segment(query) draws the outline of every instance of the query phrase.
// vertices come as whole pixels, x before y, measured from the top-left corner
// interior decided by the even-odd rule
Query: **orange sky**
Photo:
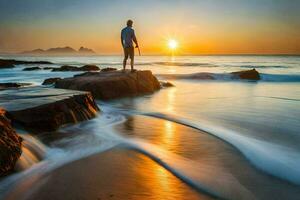
[[[171,52],[167,48],[167,40],[171,38],[175,39],[179,42],[178,54],[300,54],[300,15],[296,8],[300,6],[300,2],[275,1],[269,0],[248,2],[244,0],[230,0],[221,2],[216,0],[190,1],[171,0],[161,1],[156,0],[150,1],[145,0],[137,1],[129,0],[126,4],[120,0],[116,0],[111,2],[91,0],[83,1],[78,0],[70,1],[65,0],[59,1],[44,0],[43,3],[32,0],[28,0],[27,4],[17,1],[4,1],[5,5],[0,5],[1,28],[0,33],[0,52],[18,52],[31,49],[70,46],[76,48],[83,46],[94,49],[98,54],[118,54],[122,53],[120,42],[120,31],[124,26],[128,18],[133,19],[136,32],[143,54],[167,54]]]

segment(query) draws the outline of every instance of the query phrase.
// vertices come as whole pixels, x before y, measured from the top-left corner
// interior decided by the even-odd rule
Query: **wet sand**
[[[27,195],[15,192],[7,199],[46,200],[83,200],[126,199],[136,200],[145,199],[184,199],[188,200],[201,199],[211,199],[210,197],[196,191],[188,186],[162,167],[157,164],[153,161],[145,156],[132,150],[115,148],[111,150],[68,164],[52,172],[48,175],[42,178],[30,188],[31,192],[26,190]],[[26,181],[30,184],[30,180]]]
[[[70,163],[41,177],[30,176],[12,192],[8,199],[23,199],[27,200],[80,199],[165,199],[212,199],[207,194],[194,189],[167,170],[146,156],[136,151],[118,147],[111,150]],[[134,116],[127,116],[127,120],[114,128],[118,133],[132,141],[136,138],[141,139],[182,158],[188,162],[189,168],[181,171],[196,176],[196,181],[207,186],[213,191],[217,191],[224,197],[230,199],[245,199],[250,195],[250,199],[296,199],[300,194],[299,187],[266,174],[252,166],[235,148],[220,140],[206,133],[166,120],[136,115]],[[101,136],[106,135],[98,127],[99,120],[92,120],[60,133],[60,137],[54,137],[48,141],[50,146],[68,149],[69,151],[86,148],[90,146],[101,145],[102,138],[94,134],[101,132]],[[173,162],[168,166],[175,167],[180,163]],[[62,137],[71,138],[63,142]],[[153,147],[153,151],[158,150]]]
[[[199,174],[204,174],[199,181],[203,183],[209,180],[208,184],[215,188],[216,191],[225,191],[224,194],[230,199],[241,199],[238,195],[240,187],[244,187],[255,199],[297,199],[300,195],[300,188],[296,185],[269,175],[260,170],[256,169],[239,151],[232,146],[204,132],[165,120],[146,116],[134,115],[136,116],[129,116],[126,122],[117,126],[116,129],[119,133],[128,138],[136,138],[141,139],[156,145],[163,149],[195,162],[193,166]],[[236,180],[239,185],[235,185],[225,178],[231,176]],[[241,198],[246,198],[246,195]],[[221,182],[225,183],[220,185]]]

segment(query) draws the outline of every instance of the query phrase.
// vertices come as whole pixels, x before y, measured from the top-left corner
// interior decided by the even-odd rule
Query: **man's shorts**
[[[133,59],[134,57],[134,47],[126,47],[125,46],[124,51],[125,58],[128,58],[129,55],[130,59]]]

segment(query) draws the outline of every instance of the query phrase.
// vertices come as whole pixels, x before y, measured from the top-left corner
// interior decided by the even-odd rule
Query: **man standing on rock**
[[[132,20],[128,20],[127,23],[127,27],[123,28],[121,32],[121,41],[124,51],[123,70],[125,71],[127,60],[129,55],[131,62],[131,70],[133,73],[134,69],[134,50],[133,41],[135,44],[137,49],[138,47],[138,43],[135,34],[134,30],[132,28],[133,22]]]

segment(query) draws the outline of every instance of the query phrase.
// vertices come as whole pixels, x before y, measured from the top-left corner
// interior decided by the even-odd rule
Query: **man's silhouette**
[[[138,47],[138,43],[135,34],[134,30],[132,28],[133,22],[132,20],[128,20],[127,23],[127,27],[123,28],[121,32],[121,41],[124,51],[123,70],[125,70],[128,57],[129,56],[131,60],[131,71],[135,70],[134,69],[134,50],[133,41],[135,44],[137,49]]]

